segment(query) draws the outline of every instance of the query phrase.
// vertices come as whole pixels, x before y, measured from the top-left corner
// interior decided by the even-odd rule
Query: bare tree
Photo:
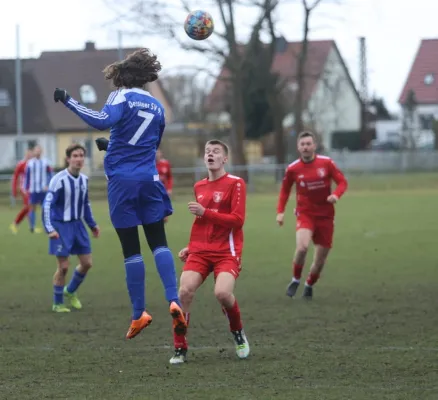
[[[304,13],[304,19],[302,35],[301,48],[298,56],[297,77],[297,86],[298,86],[295,99],[294,109],[295,131],[298,133],[304,129],[303,118],[305,88],[306,68],[306,64],[308,53],[308,47],[310,27],[310,18],[312,13],[323,0],[313,0],[313,3],[309,0],[301,0]]]
[[[138,34],[153,34],[164,35],[176,41],[183,50],[195,51],[205,54],[211,61],[219,63],[226,68],[230,91],[229,95],[230,103],[229,111],[231,116],[232,124],[230,139],[232,148],[232,159],[235,164],[246,165],[246,159],[244,150],[245,128],[242,77],[244,72],[242,68],[245,58],[246,51],[238,42],[237,36],[236,11],[239,6],[258,8],[260,12],[252,26],[252,32],[258,31],[262,28],[263,22],[271,11],[277,7],[279,0],[247,0],[246,2],[234,0],[211,0],[205,3],[204,8],[217,7],[220,20],[224,28],[222,32],[216,29],[212,40],[197,42],[189,40],[181,40],[175,28],[182,26],[182,12],[191,12],[192,8],[187,0],[180,0],[179,8],[164,0],[131,0],[123,3],[123,10],[117,5],[121,2],[114,0],[106,0],[109,4],[118,14],[118,22],[128,22],[132,31]]]
[[[203,83],[197,73],[190,72],[188,73],[180,73],[162,78],[160,78],[161,83],[172,106],[175,121],[180,122],[204,122],[206,119],[205,100],[207,95],[207,87]]]

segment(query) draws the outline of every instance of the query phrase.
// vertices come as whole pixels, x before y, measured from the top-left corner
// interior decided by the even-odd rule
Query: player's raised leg
[[[188,328],[190,317],[190,308],[196,292],[198,288],[202,285],[204,278],[201,273],[191,270],[187,270],[182,273],[180,280],[179,297]],[[170,364],[181,364],[187,361],[188,342],[187,341],[187,328],[186,333],[182,334],[174,331],[174,345],[175,351],[174,355],[170,360]]]
[[[173,327],[175,332],[183,335],[186,333],[187,325],[178,297],[178,292],[176,270],[173,255],[168,247],[166,235],[164,218],[173,212],[171,203],[169,198],[162,183],[154,181],[152,182],[141,182],[137,187],[139,191],[138,196],[144,208],[137,210],[137,214],[142,222],[145,235],[150,249],[154,257],[155,264],[165,291],[165,297],[169,304],[170,311],[173,321]]]
[[[296,233],[296,248],[294,257],[293,262],[293,275],[292,279],[287,288],[286,294],[290,297],[294,297],[296,293],[299,286],[302,273],[304,267],[309,246],[311,242],[313,233],[311,229],[305,228],[299,228]],[[300,223],[298,220],[296,224]]]
[[[59,313],[70,312],[70,309],[65,306],[64,301],[64,289],[65,281],[69,266],[69,257],[59,256],[57,258],[57,269],[53,277],[53,303],[52,310]],[[54,243],[53,246],[59,246]],[[55,241],[55,239],[52,240]]]
[[[137,335],[152,322],[152,317],[145,311],[146,307],[145,296],[145,267],[141,253],[137,226],[129,228],[116,228],[123,250],[127,287],[132,306],[132,321],[129,329],[126,335],[126,339],[132,339]]]
[[[236,349],[237,356],[242,359],[248,357],[250,352],[250,347],[243,328],[240,310],[238,303],[234,295],[235,281],[236,283],[235,276],[230,272],[219,272],[216,278],[215,286],[214,290],[215,296],[221,305],[224,313],[228,317],[230,331],[232,334]]]

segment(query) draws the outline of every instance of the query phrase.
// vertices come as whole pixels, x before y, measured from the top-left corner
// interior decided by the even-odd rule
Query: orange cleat
[[[152,318],[145,310],[142,315],[139,319],[135,320],[132,320],[130,327],[126,335],[126,339],[131,339],[138,335],[143,329],[150,325],[152,321]]]
[[[172,302],[170,305],[170,313],[173,319],[173,329],[175,334],[178,335],[186,335],[187,331],[187,323],[183,312],[181,308],[176,302]]]

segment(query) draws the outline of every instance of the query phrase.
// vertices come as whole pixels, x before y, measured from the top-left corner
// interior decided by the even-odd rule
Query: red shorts
[[[25,193],[21,192],[21,195],[24,207],[25,206],[29,206],[29,203],[30,197],[28,193]]]
[[[332,247],[334,231],[334,219],[330,218],[318,217],[311,216],[303,214],[297,216],[296,228],[297,232],[300,229],[310,229],[313,233],[312,239],[314,244],[319,245],[325,248],[330,248]]]
[[[228,255],[211,255],[189,254],[186,262],[183,268],[183,271],[194,271],[200,273],[204,281],[212,271],[214,274],[215,281],[220,272],[227,272],[232,274],[236,279],[239,277],[241,269],[241,258]]]

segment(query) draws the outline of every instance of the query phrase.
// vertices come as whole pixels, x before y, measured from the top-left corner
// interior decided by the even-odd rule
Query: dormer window
[[[424,81],[425,85],[429,85],[428,86],[433,84],[434,82],[434,75],[430,73],[431,74],[427,74],[424,78]]]
[[[92,86],[90,85],[82,85],[80,88],[80,92],[81,102],[85,104],[93,104],[97,103],[97,97],[96,92]]]

